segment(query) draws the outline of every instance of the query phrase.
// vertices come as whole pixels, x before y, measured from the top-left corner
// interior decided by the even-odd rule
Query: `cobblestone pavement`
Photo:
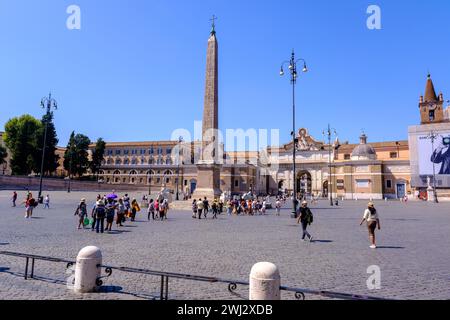
[[[279,267],[283,285],[404,299],[450,299],[450,203],[437,204],[418,202],[403,204],[398,202],[376,203],[382,221],[382,230],[377,233],[379,249],[369,250],[367,229],[358,225],[366,202],[347,201],[331,209],[325,200],[312,208],[316,219],[310,231],[317,241],[313,243],[299,242],[300,229],[289,216],[290,209],[283,209],[281,217],[276,217],[271,210],[264,216],[249,216],[228,217],[222,214],[217,221],[191,219],[191,212],[171,211],[167,222],[148,222],[141,212],[136,222],[127,222],[125,227],[110,234],[97,235],[89,230],[76,230],[76,219],[73,214],[79,199],[85,196],[91,204],[96,195],[92,193],[74,193],[52,192],[51,210],[36,209],[32,220],[24,219],[24,207],[10,208],[10,191],[0,191],[0,250],[43,255],[74,260],[79,250],[89,244],[102,248],[104,264],[210,276],[247,281],[252,264],[262,261],[271,261]],[[105,282],[100,293],[77,295],[68,290],[65,284],[67,276],[64,264],[37,261],[35,270],[36,280],[23,280],[24,259],[0,255],[0,299],[150,299],[159,294],[160,278],[116,271]],[[215,284],[178,280],[169,280],[169,299],[233,299],[225,284]],[[366,283],[369,276],[367,269],[371,264],[381,267],[381,290],[368,290]],[[239,286],[237,292],[248,297],[248,287]],[[283,293],[283,299],[294,299],[293,294]],[[306,299],[319,299],[313,295]],[[25,196],[22,191],[18,198]]]

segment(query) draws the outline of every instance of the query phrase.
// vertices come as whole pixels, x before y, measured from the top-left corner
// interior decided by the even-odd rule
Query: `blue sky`
[[[424,90],[427,72],[431,72],[437,91],[443,91],[445,99],[450,99],[450,26],[448,22],[450,2],[437,0],[424,1],[388,0],[312,1],[164,0],[69,0],[0,0],[0,90],[1,94],[0,131],[7,119],[26,113],[41,118],[40,99],[51,91],[61,107],[54,115],[60,144],[65,146],[72,130],[86,134],[93,140],[102,137],[108,141],[169,140],[174,129],[183,128],[193,131],[194,121],[202,118],[206,48],[212,13],[219,17],[216,27],[220,50],[219,121],[221,129],[253,128],[280,129],[281,142],[289,142],[291,127],[291,90],[288,78],[279,78],[280,62],[289,58],[292,48],[308,62],[310,71],[299,79],[297,89],[297,127],[307,127],[311,134],[321,140],[323,130],[329,122],[338,132],[340,139],[356,143],[363,127],[370,141],[407,139],[407,126],[419,123],[418,100]],[[367,7],[372,4],[379,5],[382,11],[382,30],[370,30],[366,27]],[[81,30],[68,30],[66,7],[76,3],[81,9]]]

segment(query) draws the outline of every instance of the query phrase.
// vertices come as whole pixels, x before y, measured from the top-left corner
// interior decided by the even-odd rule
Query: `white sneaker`
[[[376,249],[377,248],[376,245],[371,245],[370,248],[372,249]]]

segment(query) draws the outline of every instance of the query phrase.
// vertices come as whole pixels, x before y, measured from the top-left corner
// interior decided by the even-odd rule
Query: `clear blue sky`
[[[328,121],[337,129],[340,139],[356,142],[363,127],[371,141],[407,139],[407,126],[419,123],[418,101],[425,88],[427,70],[431,72],[437,91],[443,91],[445,99],[450,99],[450,2],[438,0],[423,1],[389,0],[312,1],[198,0],[69,0],[0,0],[0,90],[1,94],[0,131],[9,118],[26,113],[41,118],[40,99],[51,91],[61,107],[54,115],[61,146],[65,146],[72,130],[86,134],[93,140],[101,136],[108,141],[169,140],[173,129],[182,128],[193,130],[193,122],[202,118],[206,48],[212,14],[218,15],[217,27],[220,55],[220,128],[280,128],[282,142],[289,142],[291,126],[291,90],[287,76],[281,79],[278,74],[281,61],[288,59],[292,48],[309,63],[310,72],[299,80],[297,90],[297,127],[307,127],[312,135],[320,139]],[[368,30],[366,26],[367,8],[371,4],[380,5],[382,12],[382,30]],[[66,25],[66,7],[75,3],[81,7],[81,30],[67,30]]]

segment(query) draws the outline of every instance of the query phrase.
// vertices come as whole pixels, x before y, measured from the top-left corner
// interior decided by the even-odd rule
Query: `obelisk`
[[[222,153],[219,149],[218,118],[218,44],[215,29],[215,16],[213,16],[212,23],[212,29],[208,40],[205,89],[204,106],[202,130],[202,152],[200,160],[197,164],[197,187],[193,194],[193,198],[197,199],[206,197],[210,200],[220,197],[221,193],[220,186],[220,165],[221,161],[220,156]]]

